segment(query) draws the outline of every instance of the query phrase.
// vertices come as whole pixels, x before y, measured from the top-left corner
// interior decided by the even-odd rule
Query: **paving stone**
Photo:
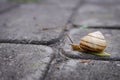
[[[9,13],[7,13],[0,15],[0,30],[1,34],[0,35],[0,39],[7,40],[5,39],[16,40],[26,40],[30,41],[30,42],[34,40],[35,41],[42,41],[47,42],[53,39],[57,39],[60,34],[62,30],[62,29],[58,27],[63,27],[67,22],[72,13],[73,8],[75,7],[79,0],[74,0],[76,1],[70,0],[46,0],[44,1],[43,1],[39,4],[23,4],[19,7],[16,9],[9,11]],[[57,27],[58,28],[53,28],[55,27]],[[53,29],[50,29],[48,28],[52,28]],[[44,30],[47,29],[49,30]]]
[[[72,55],[73,55],[73,57],[75,56],[79,58],[79,57],[82,58],[88,58],[95,59],[93,58],[98,59],[111,59],[118,60],[116,59],[120,60],[120,37],[119,33],[120,35],[120,30],[115,30],[101,29],[93,29],[81,28],[77,28],[75,29],[69,30],[71,31],[67,34],[70,36],[74,43],[79,43],[79,42],[82,37],[87,35],[88,33],[96,31],[101,31],[105,37],[107,44],[107,48],[106,46],[105,51],[111,54],[110,58],[108,57],[105,58],[94,56],[95,55],[85,54],[81,52],[75,51],[72,50],[70,45],[68,45],[72,43],[70,41],[67,37],[65,40],[64,44],[65,44],[63,48],[63,51],[66,51],[62,53],[67,53],[64,55],[69,55],[67,56]]]
[[[72,17],[73,24],[78,26],[82,25],[86,25],[98,27],[98,26],[101,27],[99,26],[108,27],[119,27],[120,23],[119,24],[120,20],[120,17],[119,19],[120,13],[120,1],[118,0],[85,0],[83,5],[79,7],[79,8],[73,18]]]
[[[86,2],[91,3],[104,4],[114,4],[118,3],[119,5],[120,1],[118,0],[86,0]]]
[[[40,45],[39,46],[33,45],[29,45],[13,44],[0,44],[0,80],[41,80],[47,69],[52,58],[53,50],[49,47],[44,46]]]
[[[120,75],[120,61],[116,62],[110,61],[95,61],[93,60],[88,63],[82,63],[82,60],[69,60],[62,62],[63,63],[55,64],[53,65],[50,70],[45,80],[119,80],[120,76],[119,73]]]

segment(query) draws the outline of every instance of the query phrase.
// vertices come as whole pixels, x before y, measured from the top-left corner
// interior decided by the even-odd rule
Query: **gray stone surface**
[[[108,27],[119,27],[120,25],[120,17],[119,19],[120,13],[120,1],[118,0],[85,0],[82,6],[80,6],[78,10],[77,11],[77,12],[72,19],[74,25],[78,25],[76,26],[82,25],[86,25],[98,27],[98,26],[101,27],[99,26]]]
[[[90,3],[91,3],[104,4],[112,4],[110,5],[114,4],[117,4],[118,3],[119,5],[120,1],[118,0],[85,0]]]
[[[0,39],[7,40],[5,39],[16,40],[30,40],[30,42],[34,40],[35,41],[46,41],[46,42],[56,38],[59,36],[62,30],[62,28],[58,28],[64,26],[67,22],[72,13],[73,8],[75,7],[79,0],[49,0],[45,0],[38,4],[21,4],[21,6],[16,9],[12,10],[7,13],[0,15]],[[43,29],[50,28],[52,27],[52,29],[47,30],[43,30]],[[53,27],[58,27],[54,29],[53,30]]]
[[[119,80],[120,76],[119,73],[120,75],[120,62],[106,61],[95,61],[93,60],[88,63],[84,63],[80,60],[69,60],[62,62],[63,63],[55,64],[53,65],[50,70],[45,80]]]
[[[74,43],[80,44],[79,43],[79,42],[82,37],[87,35],[88,33],[96,31],[101,31],[105,37],[107,44],[107,48],[106,46],[105,51],[111,54],[110,58],[105,58],[108,59],[114,59],[118,60],[116,59],[120,60],[120,37],[119,33],[120,35],[120,30],[115,30],[101,29],[93,29],[81,28],[77,28],[75,29],[69,30],[71,31],[67,34],[70,36]],[[95,58],[97,59],[97,57],[89,54],[85,54],[80,52],[72,51],[71,46],[69,44],[71,43],[69,39],[67,38],[66,38],[64,43],[65,43],[63,50],[64,50],[66,54],[70,54],[74,56],[79,56],[81,58],[92,58],[90,59]]]
[[[54,47],[52,50],[49,46],[35,45],[30,45],[30,43],[39,44],[46,44],[51,41],[55,42],[54,41],[54,40],[60,38],[60,34],[62,33],[62,26],[66,25],[67,22],[70,21],[73,10],[78,9],[74,7],[76,7],[79,1],[83,1],[82,2],[79,6],[80,6],[75,15],[73,14],[72,20],[73,24],[78,26],[81,25],[88,25],[97,27],[98,26],[110,27],[111,26],[119,27],[120,2],[119,0],[63,0],[41,0],[43,1],[37,4],[36,3],[22,4],[17,8],[13,9],[10,11],[6,13],[2,14],[0,14],[0,45],[0,80],[44,80],[42,79],[49,80],[118,80],[120,77],[120,34],[120,30],[104,29],[99,29],[103,34],[104,35],[106,40],[107,40],[107,46],[105,50],[107,52],[111,54],[111,56],[109,57],[98,57],[90,54],[86,54],[81,52],[71,50],[70,42],[66,37],[64,42],[61,42],[61,44],[56,46],[57,45],[51,45]],[[74,28],[69,31],[68,34],[72,39],[75,43],[79,43],[81,37],[85,36],[86,35],[90,32],[97,31],[98,29],[88,29],[84,27],[80,27],[80,28],[77,27],[76,29]],[[52,63],[51,62],[53,59],[54,54],[52,53],[56,53],[56,57]],[[84,61],[81,59],[91,59],[91,61]],[[55,49],[56,47],[61,49],[62,47],[61,52],[56,52],[59,51],[61,50]],[[23,45],[24,42],[29,44],[27,45]],[[76,60],[70,58],[80,58]],[[11,43],[18,43],[16,44],[9,44]],[[105,60],[112,60],[110,61],[103,61]],[[54,52],[53,49],[54,49],[56,50]],[[99,59],[100,60],[95,60],[95,59]]]
[[[13,2],[9,2],[6,0],[0,0],[0,13],[2,13],[11,9],[12,8],[13,8],[19,4]]]
[[[14,44],[0,44],[0,80],[42,80],[42,78],[43,78],[48,66],[49,66],[49,64],[52,58],[53,50],[49,47],[44,46],[40,45],[39,46],[33,45],[26,45],[16,44],[18,45]]]

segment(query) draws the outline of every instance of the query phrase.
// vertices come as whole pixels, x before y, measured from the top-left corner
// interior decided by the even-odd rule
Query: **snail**
[[[96,32],[89,33],[89,34],[81,38],[80,43],[78,44],[73,43],[73,42],[70,37],[71,36],[67,35],[72,44],[71,45],[72,49],[77,51],[91,53],[98,56],[110,56],[110,54],[106,52],[104,52],[104,50],[106,47],[106,41],[103,35],[100,31],[96,31]]]

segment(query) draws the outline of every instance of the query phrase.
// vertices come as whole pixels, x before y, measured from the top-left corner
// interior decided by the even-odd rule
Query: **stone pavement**
[[[10,10],[13,8],[18,6],[18,4],[14,2],[10,3],[12,2],[7,2],[7,0],[0,0],[0,14]]]
[[[120,22],[119,24],[120,18],[120,0],[43,0],[37,3],[28,3],[24,4],[12,3],[8,2],[5,0],[1,0],[0,3],[0,80],[119,80],[120,76],[120,34]],[[70,46],[70,42],[67,38],[65,34],[67,33],[75,43],[79,43],[81,37],[82,37],[93,31],[101,31],[105,37],[107,44],[105,51],[112,55],[109,57],[100,57],[89,54],[86,54],[81,52],[73,51]]]

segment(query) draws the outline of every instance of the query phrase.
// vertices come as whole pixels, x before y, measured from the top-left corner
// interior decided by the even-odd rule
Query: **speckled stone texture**
[[[12,4],[6,5],[2,4],[3,8],[3,13],[1,13],[2,7],[0,6],[0,80],[119,80],[120,78],[120,34],[120,0],[39,0],[38,3],[22,3],[18,6],[14,8],[8,10],[6,7]],[[107,44],[105,51],[112,55],[109,57],[100,57],[87,53],[78,52],[71,49],[71,43],[65,34],[67,33],[70,36],[74,43],[79,43],[80,39],[85,36],[89,33],[95,31],[101,31],[105,37]],[[0,3],[6,3],[6,0],[0,0]]]
[[[72,13],[72,11],[76,5],[79,0],[60,0],[45,0],[40,3],[36,4],[22,4],[17,8],[13,10],[9,11],[9,13],[5,13],[0,15],[0,39],[3,40],[21,40],[29,42],[34,41],[41,41],[41,43],[46,43],[54,39],[58,38],[67,22]],[[47,31],[46,29],[47,27]]]
[[[48,66],[49,66],[50,62],[53,57],[53,51],[50,47],[44,46],[38,45],[40,46],[33,45],[29,45],[13,44],[0,44],[0,80],[42,80],[42,79],[44,76]]]
[[[13,8],[17,7],[18,4],[14,2],[9,2],[6,0],[0,0],[0,14],[10,10]]]
[[[119,27],[120,25],[119,21],[120,23],[119,15],[120,17],[120,1],[118,0],[84,0],[84,2],[79,8],[76,13],[73,17],[72,20],[74,25],[78,26],[83,25],[87,25],[97,27],[101,26],[108,27]]]
[[[64,61],[60,63],[56,64],[53,64],[45,80],[118,80],[120,77],[120,70],[119,72],[120,68],[120,62],[118,61],[119,62],[107,61],[95,61],[93,60],[88,63],[83,63],[82,60],[74,60],[76,59],[72,60],[73,59],[65,61]]]

